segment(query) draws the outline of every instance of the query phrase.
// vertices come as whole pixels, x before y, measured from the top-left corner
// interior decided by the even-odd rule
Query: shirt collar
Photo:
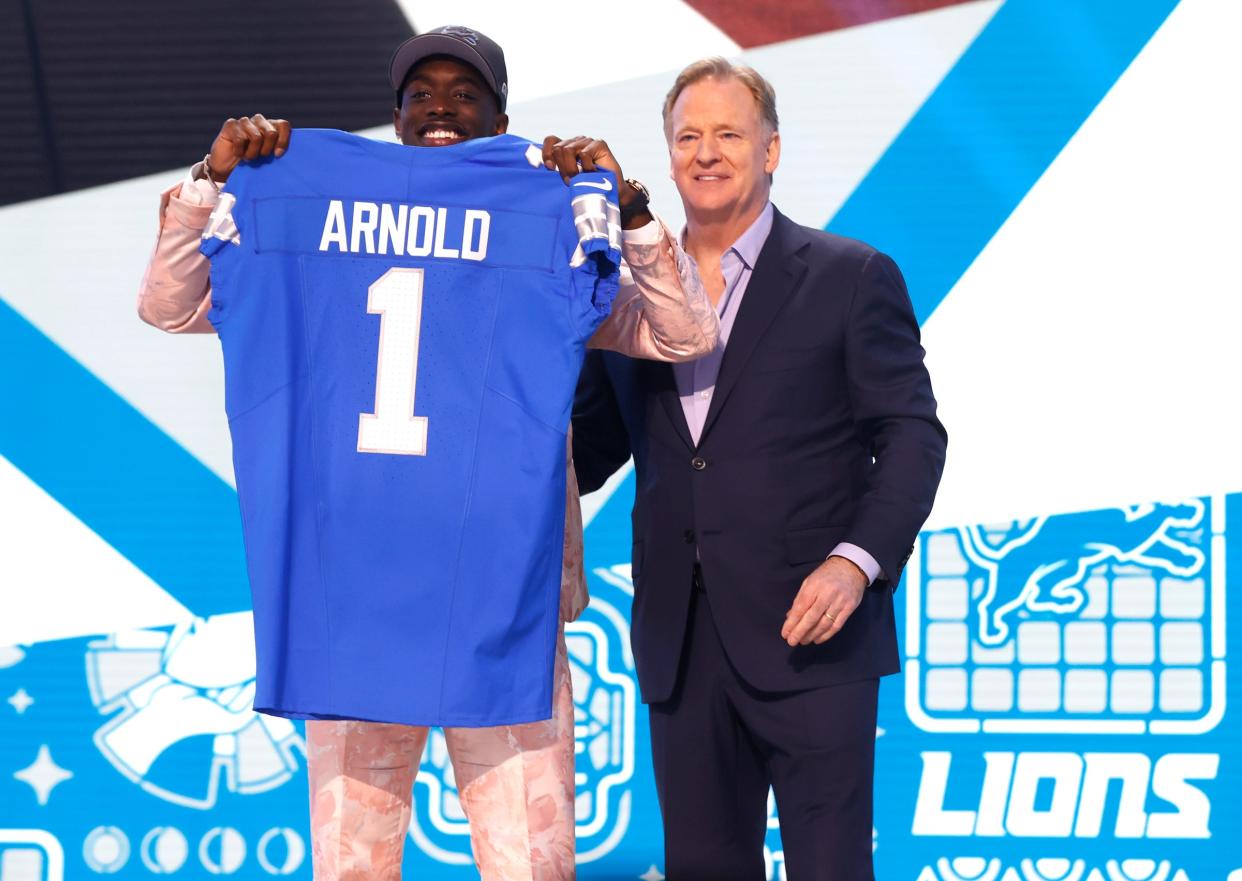
[[[758,216],[747,229],[733,244],[730,249],[738,254],[748,269],[753,270],[759,255],[771,231],[774,221],[774,207],[769,200]],[[683,248],[685,247],[687,228],[683,226],[679,239]]]
[[[732,249],[741,257],[748,269],[753,270],[763,246],[769,235],[774,221],[774,209],[772,203],[768,202],[760,214],[746,231],[734,242]]]

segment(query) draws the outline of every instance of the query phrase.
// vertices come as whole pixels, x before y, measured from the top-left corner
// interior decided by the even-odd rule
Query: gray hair
[[[665,99],[662,112],[666,136],[671,136],[671,116],[673,107],[684,90],[691,85],[705,79],[713,79],[721,81],[732,79],[739,81],[750,91],[755,100],[762,123],[769,135],[778,131],[779,126],[774,89],[770,83],[754,69],[748,66],[735,64],[724,58],[719,56],[706,58],[693,62],[680,72]]]

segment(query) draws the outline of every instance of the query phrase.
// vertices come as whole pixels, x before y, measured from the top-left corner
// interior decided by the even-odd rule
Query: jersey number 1
[[[381,316],[377,363],[374,413],[359,413],[358,452],[425,456],[427,451],[428,418],[413,415],[417,374],[424,281],[424,271],[418,268],[392,268],[368,288],[367,312]]]

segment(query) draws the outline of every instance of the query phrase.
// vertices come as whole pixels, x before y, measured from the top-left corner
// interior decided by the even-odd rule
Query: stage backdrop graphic
[[[1242,9],[1220,0],[1122,0],[752,4],[637,0],[626,8],[649,42],[620,75],[569,22],[549,22],[517,4],[371,3],[408,32],[456,20],[482,28],[506,46],[513,76],[512,131],[537,139],[548,133],[603,135],[670,221],[681,221],[657,112],[676,69],[694,57],[722,52],[753,63],[777,85],[784,151],[773,200],[796,221],[861,238],[893,255],[907,276],[951,444],[943,488],[896,596],[906,669],[882,685],[873,843],[879,879],[942,881],[1242,881],[1242,799],[1237,754],[1242,653],[1242,464],[1234,330],[1242,318],[1242,292],[1224,260],[1238,243]],[[24,3],[19,47],[35,132],[9,131],[29,170],[6,184],[0,223],[0,881],[211,876],[311,878],[302,726],[254,714],[251,622],[215,339],[169,337],[139,323],[131,300],[151,245],[158,196],[207,145],[92,166],[64,127],[77,31]],[[661,841],[647,730],[629,646],[631,471],[584,501],[591,605],[567,635],[574,684],[580,877],[662,879]],[[407,878],[472,878],[468,835],[442,735],[433,731],[418,777],[405,864]],[[352,79],[378,39],[373,16],[342,16],[353,53],[333,75]],[[785,879],[776,806],[769,802],[768,878]],[[171,50],[144,38],[130,56],[154,65]],[[263,110],[282,116],[283,86],[268,84]],[[376,124],[386,115],[381,58],[376,59]],[[316,18],[303,23],[307,41],[328,37]]]

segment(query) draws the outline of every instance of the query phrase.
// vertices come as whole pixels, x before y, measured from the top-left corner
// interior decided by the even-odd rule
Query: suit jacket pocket
[[[847,528],[843,525],[831,525],[790,531],[786,535],[786,560],[791,566],[811,562],[821,562],[826,559],[831,551],[841,540]]]

